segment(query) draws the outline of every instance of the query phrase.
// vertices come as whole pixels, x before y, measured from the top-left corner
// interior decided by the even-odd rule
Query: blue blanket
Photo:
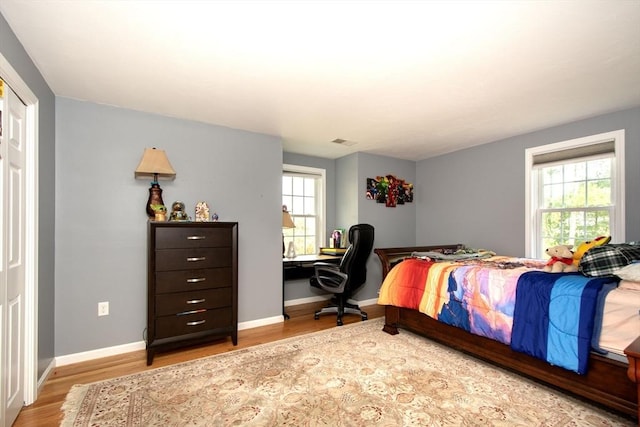
[[[577,273],[551,273],[536,271],[522,274],[518,281],[511,342],[511,349],[545,360],[550,363],[581,374],[586,373],[594,325],[594,318],[599,293],[605,283],[611,282],[611,278],[590,278]]]

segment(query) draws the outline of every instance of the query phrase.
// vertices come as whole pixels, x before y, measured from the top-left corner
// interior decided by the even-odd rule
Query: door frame
[[[38,172],[39,130],[39,100],[23,80],[0,52],[0,74],[5,82],[18,96],[26,105],[26,166],[27,170],[25,178],[26,188],[25,239],[25,306],[24,356],[23,360],[24,366],[23,386],[25,405],[31,405],[37,399],[38,373],[38,282],[38,222]]]

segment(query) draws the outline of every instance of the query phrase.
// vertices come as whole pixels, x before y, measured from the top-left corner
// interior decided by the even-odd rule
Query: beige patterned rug
[[[405,331],[394,337],[382,332],[382,318],[324,331],[92,384],[73,386],[63,406],[65,416],[62,426],[400,426],[632,426],[636,423],[598,409],[507,372],[483,363]]]

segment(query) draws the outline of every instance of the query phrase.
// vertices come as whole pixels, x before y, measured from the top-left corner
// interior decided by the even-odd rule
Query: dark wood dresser
[[[237,246],[238,224],[234,222],[159,222],[149,221],[148,226],[148,291],[147,324],[147,365],[151,365],[156,351],[163,351],[223,338],[230,336],[234,345],[237,345],[237,309],[238,253]]]

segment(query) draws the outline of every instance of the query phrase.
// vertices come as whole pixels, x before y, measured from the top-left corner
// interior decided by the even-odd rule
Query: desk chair
[[[337,326],[343,325],[342,317],[344,313],[359,314],[363,321],[368,319],[367,314],[356,305],[347,302],[354,292],[366,282],[366,263],[372,251],[374,239],[374,227],[368,224],[359,224],[351,227],[348,232],[349,246],[338,266],[325,263],[314,263],[315,274],[310,280],[310,285],[334,294],[331,304],[315,313],[314,318],[318,321],[320,314],[337,313]]]

